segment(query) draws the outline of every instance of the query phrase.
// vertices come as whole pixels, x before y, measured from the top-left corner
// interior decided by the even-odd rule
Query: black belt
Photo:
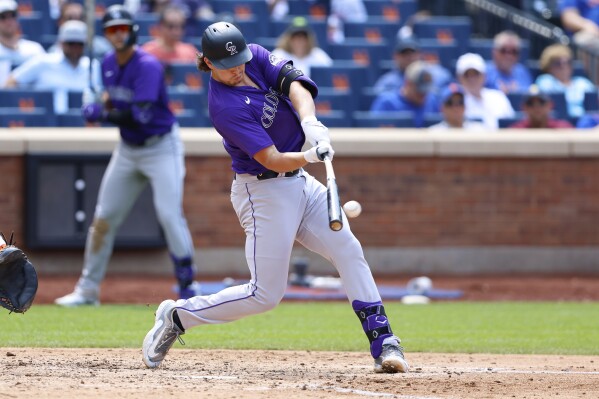
[[[162,139],[165,135],[170,133],[170,131],[168,132],[163,134],[155,135],[150,136],[143,141],[141,142],[132,142],[125,140],[124,140],[127,144],[128,145],[134,147],[142,147],[151,145],[156,143]]]
[[[280,177],[290,177],[294,176],[298,174],[300,170],[298,169],[292,171],[283,173],[279,173],[275,171],[269,170],[257,175],[256,178],[259,180],[263,180]]]

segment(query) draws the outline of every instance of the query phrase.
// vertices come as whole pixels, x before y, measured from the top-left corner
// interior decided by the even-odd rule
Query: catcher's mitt
[[[12,235],[7,245],[4,235],[0,234],[0,306],[4,307],[12,312],[23,313],[29,309],[32,304],[36,294],[38,286],[38,279],[35,269],[28,259],[24,252],[18,248],[13,244]]]

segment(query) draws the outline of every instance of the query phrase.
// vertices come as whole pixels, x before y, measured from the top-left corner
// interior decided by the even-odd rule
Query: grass
[[[407,306],[394,302],[387,302],[386,307],[394,332],[401,337],[407,352],[418,352],[495,353],[532,354],[599,355],[599,303],[519,302],[444,302],[421,306]],[[271,312],[220,325],[208,325],[192,329],[184,336],[187,348],[264,349],[366,351],[368,345],[357,318],[346,302],[316,303],[283,303]],[[50,305],[34,305],[25,315],[0,313],[0,347],[79,347],[140,348],[144,335],[152,327],[155,308],[141,305],[106,305],[96,308],[91,307],[66,309]]]

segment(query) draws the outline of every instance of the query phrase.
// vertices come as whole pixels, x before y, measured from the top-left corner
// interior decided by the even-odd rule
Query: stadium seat
[[[526,114],[523,112],[519,111],[517,112],[516,112],[515,116],[511,118],[502,118],[498,120],[498,124],[499,128],[508,128],[513,124],[526,118]]]
[[[41,14],[42,18],[51,21],[49,1],[29,0],[18,0],[18,6],[19,18],[23,18],[24,16],[28,16],[32,14],[39,13]]]
[[[332,88],[324,87],[319,89],[319,93],[315,100],[316,111],[318,116],[331,114],[337,111],[343,111],[349,116],[357,108],[357,101],[351,101],[348,97],[347,93],[340,91],[336,91]]]
[[[187,63],[174,63],[165,67],[165,75],[169,86],[185,88],[195,90],[208,89],[208,82],[211,74],[198,70],[195,64]]]
[[[469,43],[472,30],[471,21],[469,17],[456,17],[436,16],[414,22],[413,33],[420,39],[435,39],[441,43],[455,43],[458,47],[460,55],[467,52],[470,47]]]
[[[360,89],[373,79],[369,77],[369,72],[366,67],[356,64],[351,61],[334,61],[333,65],[328,67],[311,67],[311,77],[318,86],[331,88],[336,91],[345,93],[352,92],[358,93]]]
[[[245,19],[254,18],[266,25],[270,18],[270,14],[267,3],[263,0],[218,0],[211,3],[214,12],[217,14],[223,13],[232,15],[235,21],[241,21]]]
[[[56,115],[56,125],[60,127],[85,127],[86,123],[83,117],[82,118],[81,110],[77,108],[69,109],[66,114]]]
[[[396,37],[400,25],[396,22],[386,20],[379,17],[369,17],[367,22],[348,22],[344,23],[344,34],[347,39],[355,38],[364,39],[369,42],[374,43],[379,43],[385,40]],[[392,49],[389,49],[389,54]]]
[[[82,105],[82,97],[83,93],[78,91],[69,91],[68,94],[68,105],[69,109],[80,109]]]
[[[551,93],[549,95],[553,102],[553,117],[561,119],[567,119],[569,118],[566,99],[564,93]],[[522,107],[523,100],[527,93],[523,92],[514,92],[512,93],[508,93],[507,96],[515,111],[521,111]]]
[[[369,111],[374,100],[379,93],[375,92],[374,88],[370,86],[362,88],[357,95],[358,99],[357,106],[356,110],[361,111]]]
[[[376,43],[371,42],[364,38],[347,38],[343,43],[329,44],[329,54],[333,60],[353,60],[356,64],[366,66],[374,70],[378,75],[378,64],[380,60],[391,58],[392,46],[384,39]]]
[[[2,89],[0,92],[0,108],[7,107],[19,108],[22,111],[27,111],[36,108],[42,108],[50,110],[53,110],[53,95],[52,91],[46,90],[20,89]]]
[[[244,18],[236,18],[231,15],[230,19],[235,26],[243,33],[246,40],[249,43],[255,42],[256,38],[263,36],[268,36],[270,33],[269,25],[255,15],[251,15]],[[196,42],[193,37],[188,37],[184,40],[193,42],[199,50],[201,47],[201,36],[205,29],[210,25],[221,20],[220,16],[217,16],[212,19],[200,19],[196,21],[195,30],[198,33]]]
[[[414,118],[413,113],[408,111],[396,112],[392,112],[381,114],[374,114],[367,111],[356,111],[352,113],[353,127],[367,127],[378,128],[389,127],[406,128],[413,127],[414,121],[413,123]]]
[[[44,35],[53,33],[56,29],[54,21],[50,19],[44,19],[43,14],[40,12],[34,11],[26,15],[19,15],[18,21],[24,36],[25,37],[30,40],[39,42],[40,38]]]
[[[52,112],[48,112],[46,108],[37,107],[24,111],[20,108],[9,107],[5,108],[0,108],[0,126],[5,127],[52,127],[56,125],[56,120],[54,115]]]
[[[446,42],[440,42],[435,39],[421,39],[419,42],[421,57],[424,61],[431,63],[439,64],[452,71],[455,67],[455,63],[457,59],[462,53],[460,53],[460,48],[456,41]]]
[[[177,121],[181,127],[212,127],[211,123],[209,119],[205,114],[203,110],[198,109],[198,110],[185,109],[176,113],[176,117]]]
[[[599,94],[597,90],[594,91],[585,93],[584,106],[585,110],[588,112],[595,112],[599,111],[599,98],[598,96]]]
[[[318,113],[318,119],[326,126],[330,128],[345,127],[352,127],[352,123],[351,119],[348,114],[344,111],[339,110],[335,110],[325,114]]]
[[[399,23],[399,27],[403,26],[410,17],[416,13],[418,9],[418,5],[417,1],[413,0],[392,1],[386,0],[365,0],[364,3],[369,17],[374,16],[379,16],[388,21]]]
[[[135,20],[139,27],[138,36],[149,36],[153,38],[157,36],[158,20],[158,15],[154,13],[137,13],[135,16]]]
[[[328,14],[329,15],[327,1],[317,1],[295,0],[288,0],[289,8],[289,16],[304,16],[309,17],[314,20],[325,20]]]

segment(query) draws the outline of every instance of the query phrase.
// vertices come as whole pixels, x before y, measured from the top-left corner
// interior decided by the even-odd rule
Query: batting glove
[[[320,141],[325,141],[330,143],[330,139],[328,131],[328,128],[324,126],[321,122],[317,120],[315,116],[308,116],[301,121],[301,125],[304,132],[305,136],[309,143],[313,146],[317,145]]]
[[[104,108],[102,104],[96,103],[93,103],[82,106],[82,114],[86,121],[91,122],[96,122],[101,121],[104,117]]]
[[[312,163],[320,162],[324,161],[324,156],[327,155],[332,160],[335,152],[329,142],[323,141],[317,145],[304,152],[304,157],[307,162]]]

